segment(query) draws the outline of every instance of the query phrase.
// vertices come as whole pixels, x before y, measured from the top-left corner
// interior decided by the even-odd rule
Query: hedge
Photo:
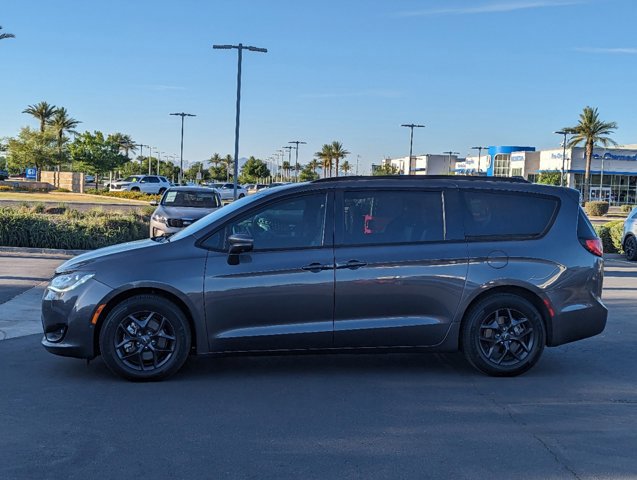
[[[101,210],[82,212],[60,208],[61,214],[36,213],[33,209],[23,207],[18,209],[8,208],[0,208],[0,245],[5,246],[63,249],[94,249],[125,242],[148,238],[149,234],[148,218],[135,213],[106,212]]]
[[[621,244],[623,232],[623,220],[617,220],[594,226],[595,230],[602,241],[604,253],[623,253],[622,244]]]
[[[585,204],[585,209],[586,213],[590,216],[602,216],[607,214],[609,209],[609,203],[601,201],[590,201]]]
[[[87,189],[84,193],[95,195],[105,196],[118,198],[138,200],[147,201],[157,200],[157,201],[161,199],[161,195],[155,194],[147,194],[142,192],[128,191],[100,191],[93,189]]]
[[[635,206],[633,205],[621,205],[620,210],[621,208],[621,212],[626,213],[630,213]]]

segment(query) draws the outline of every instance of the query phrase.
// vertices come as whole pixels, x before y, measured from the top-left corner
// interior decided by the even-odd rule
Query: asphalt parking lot
[[[162,383],[132,384],[113,377],[99,358],[91,363],[51,356],[40,347],[38,334],[0,341],[0,479],[54,478],[229,478],[280,479],[409,478],[624,479],[637,477],[637,331],[634,312],[637,299],[637,265],[619,260],[607,260],[604,296],[610,312],[606,332],[594,338],[547,350],[539,364],[524,376],[510,379],[495,379],[479,375],[466,365],[461,355],[369,355],[214,358],[192,358],[178,375]],[[36,281],[48,275],[55,262],[42,259],[41,270],[17,269],[13,276],[23,275]],[[0,270],[4,275],[6,260],[0,257]]]

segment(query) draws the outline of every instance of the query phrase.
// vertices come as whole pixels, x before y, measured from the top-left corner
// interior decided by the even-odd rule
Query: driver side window
[[[270,204],[246,215],[226,225],[225,232],[225,238],[234,234],[246,234],[254,239],[254,250],[271,250],[320,247],[324,245],[325,230],[326,204],[327,198],[325,193],[300,196],[287,199]],[[225,241],[225,248],[229,247]]]

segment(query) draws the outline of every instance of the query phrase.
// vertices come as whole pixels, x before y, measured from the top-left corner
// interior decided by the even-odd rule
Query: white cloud
[[[436,8],[413,11],[398,12],[397,16],[404,17],[431,16],[438,15],[461,15],[480,14],[510,12],[521,10],[568,6],[585,3],[584,0],[539,0],[535,1],[529,1],[489,3],[465,7]]]
[[[581,47],[574,50],[585,53],[604,54],[622,54],[637,55],[637,48],[626,47],[618,48],[608,48],[586,47]]]

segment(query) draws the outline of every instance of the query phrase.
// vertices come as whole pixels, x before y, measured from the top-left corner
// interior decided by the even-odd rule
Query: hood
[[[80,269],[92,263],[96,260],[102,259],[108,256],[150,247],[162,245],[159,243],[150,239],[145,239],[136,241],[124,243],[102,248],[79,255],[67,261],[61,265],[55,270],[56,274],[72,271]]]
[[[169,218],[186,219],[186,218],[195,220],[202,218],[220,207],[212,208],[182,207],[174,207],[160,206],[154,213]]]

